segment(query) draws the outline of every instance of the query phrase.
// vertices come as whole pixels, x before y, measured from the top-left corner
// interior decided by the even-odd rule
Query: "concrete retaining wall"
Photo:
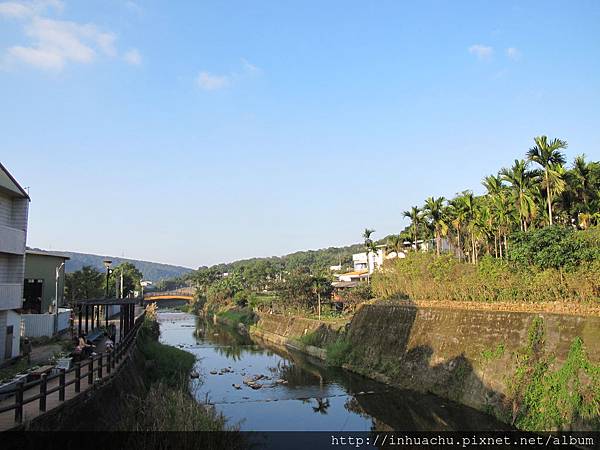
[[[545,331],[543,352],[554,357],[555,367],[565,361],[572,343],[577,337],[583,340],[589,360],[594,363],[600,363],[600,317],[449,308],[445,307],[417,307],[408,303],[395,302],[363,305],[355,315],[346,331],[342,326],[325,333],[322,346],[341,335],[350,343],[349,363],[344,367],[384,382],[406,388],[435,394],[484,411],[506,414],[511,407],[508,397],[508,385],[516,367],[516,355],[528,343],[528,334],[535,317],[541,317]],[[262,316],[254,333],[267,340],[280,344],[296,342],[294,338],[309,332],[318,333],[328,326],[315,320],[272,315]]]

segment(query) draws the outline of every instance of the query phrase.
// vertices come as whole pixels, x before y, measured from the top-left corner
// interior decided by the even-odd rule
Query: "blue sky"
[[[468,187],[481,193],[480,179],[523,156],[536,135],[545,134],[569,141],[568,158],[584,152],[590,159],[600,159],[600,3],[594,0],[573,2],[391,1],[250,1],[0,0],[0,159],[31,194],[29,245],[153,260],[192,267],[254,256],[280,255],[292,251],[358,242],[365,226],[376,229],[376,237],[398,232],[406,225],[401,212],[431,196],[449,196]]]

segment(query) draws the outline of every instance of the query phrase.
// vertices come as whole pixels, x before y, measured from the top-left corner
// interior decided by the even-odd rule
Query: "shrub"
[[[342,289],[338,291],[338,295],[344,306],[344,309],[350,312],[354,311],[357,305],[370,299],[374,297],[373,296],[371,284],[363,283],[353,288],[347,289]]]
[[[301,336],[297,339],[301,342],[300,343],[306,346],[314,346],[318,347],[320,344],[321,339],[317,333],[311,332],[313,333],[308,333]]]
[[[351,349],[351,345],[350,341],[345,338],[345,336],[340,336],[337,340],[333,342],[326,347],[327,354],[326,359],[327,364],[333,366],[341,366],[346,363],[350,354]]]
[[[515,372],[508,381],[509,392],[514,403],[513,420],[519,429],[531,431],[545,431],[557,429],[567,429],[579,426],[597,428],[600,424],[599,418],[600,398],[600,365],[592,363],[587,356],[583,342],[579,337],[573,340],[567,358],[560,367],[555,362],[553,355],[548,355],[544,350],[545,328],[542,319],[538,317],[533,321],[529,331],[527,344],[516,353],[517,363]]]
[[[512,265],[491,257],[484,257],[478,265],[458,261],[451,256],[446,255],[438,258],[433,255],[424,253],[412,253],[405,258],[397,260],[385,266],[383,271],[374,274],[372,281],[373,294],[380,298],[409,298],[415,300],[434,300],[504,302],[577,301],[594,301],[600,296],[600,261],[583,264],[564,274],[561,269],[551,268],[544,270],[534,267],[523,268],[518,265]]]
[[[536,229],[525,232],[514,233],[511,237],[508,249],[508,258],[522,268],[526,268],[532,266],[542,270],[551,268],[572,271],[584,262],[589,262],[599,258],[600,246],[600,240],[598,228],[577,232],[571,228],[566,228],[558,226],[550,226],[540,229]]]

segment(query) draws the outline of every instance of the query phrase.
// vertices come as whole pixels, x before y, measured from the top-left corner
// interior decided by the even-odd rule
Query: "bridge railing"
[[[191,297],[195,296],[195,288],[183,288],[174,290],[166,291],[153,291],[144,293],[144,299],[150,299],[154,297],[174,296],[174,297],[178,296]]]
[[[24,416],[24,406],[35,401],[39,401],[39,414],[46,412],[47,400],[48,396],[57,392],[59,403],[65,402],[65,389],[74,384],[75,397],[81,392],[81,380],[87,379],[88,387],[115,374],[122,360],[128,356],[138,332],[144,321],[145,317],[145,312],[136,318],[134,326],[120,343],[115,343],[113,351],[99,354],[90,358],[82,363],[76,362],[73,367],[67,370],[61,369],[53,375],[42,374],[39,379],[27,383],[23,382],[18,383],[16,388],[2,391],[2,395],[10,396],[14,394],[14,403],[0,407],[0,414],[14,409],[14,419],[15,425],[22,424]],[[25,398],[25,394],[31,392],[32,388],[39,387],[39,394],[29,395]],[[55,387],[48,388],[48,383],[58,378],[59,382]],[[74,376],[68,381],[67,376],[73,373]]]

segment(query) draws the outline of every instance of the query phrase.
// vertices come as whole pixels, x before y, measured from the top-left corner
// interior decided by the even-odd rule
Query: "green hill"
[[[160,280],[176,278],[192,271],[192,269],[185,267],[139,260],[117,257],[108,257],[113,261],[113,267],[123,262],[129,262],[136,266],[144,275],[144,279],[156,282]],[[59,251],[70,257],[66,264],[66,272],[73,272],[78,270],[85,266],[91,266],[103,271],[105,270],[103,263],[106,256],[66,251]]]

